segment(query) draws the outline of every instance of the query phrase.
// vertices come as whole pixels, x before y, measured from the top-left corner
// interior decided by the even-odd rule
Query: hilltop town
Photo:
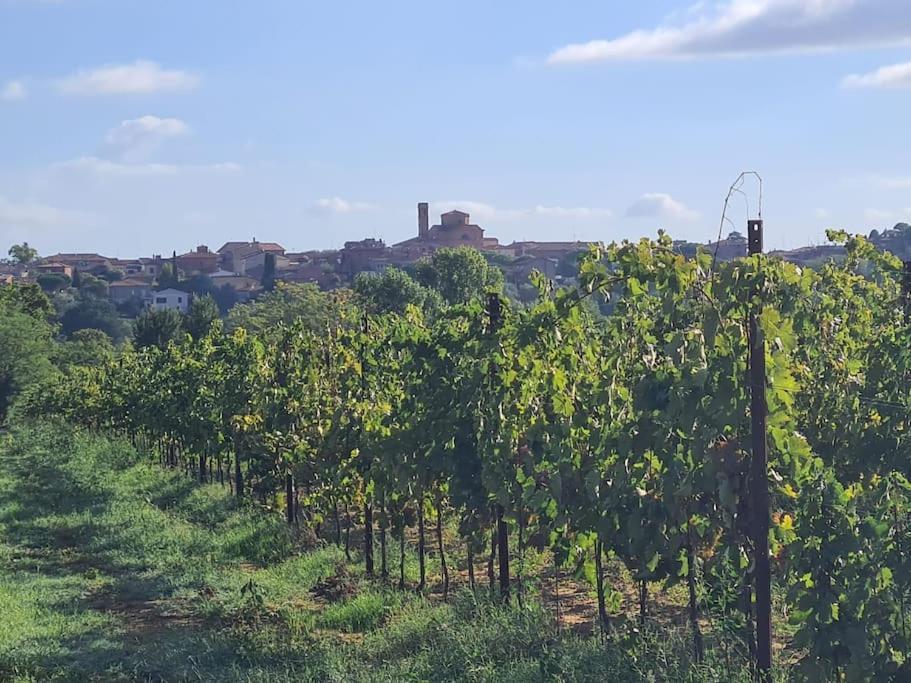
[[[589,249],[592,243],[580,241],[515,241],[505,245],[471,220],[470,214],[456,209],[440,214],[439,223],[431,224],[428,203],[417,204],[417,235],[389,246],[381,239],[370,238],[346,242],[341,250],[289,251],[280,243],[256,240],[226,242],[215,251],[203,244],[188,253],[129,258],[114,258],[95,253],[59,253],[20,260],[12,259],[0,265],[0,285],[20,280],[36,281],[49,291],[68,286],[86,274],[107,282],[107,296],[124,317],[133,317],[146,308],[186,311],[194,294],[205,293],[213,295],[223,311],[256,297],[268,282],[312,283],[325,290],[348,286],[359,273],[380,272],[389,267],[407,268],[442,248],[467,247],[475,249],[503,271],[505,282],[516,291],[529,286],[529,277],[534,270],[558,282],[572,281],[578,256]],[[717,242],[699,243],[680,241],[673,243],[676,250],[689,258],[704,248],[720,260],[730,260],[747,254],[747,239],[736,230]],[[870,239],[874,244],[903,258],[911,258],[911,225],[900,223],[890,230],[870,232]],[[771,252],[803,266],[814,266],[844,255],[843,247],[836,245],[805,246],[791,251]]]

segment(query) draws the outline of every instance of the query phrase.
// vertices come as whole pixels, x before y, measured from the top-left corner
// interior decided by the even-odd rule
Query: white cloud
[[[116,127],[109,131],[105,139],[105,145],[112,154],[126,160],[138,160],[146,157],[155,150],[167,139],[187,135],[190,131],[189,125],[179,119],[173,118],[162,118],[148,115],[140,118],[123,121]]]
[[[552,52],[547,61],[552,64],[583,63],[602,61],[728,57],[775,53],[787,53],[908,44],[911,40],[911,12],[903,0],[728,0],[718,3],[702,3],[682,21],[675,16],[656,28],[635,31],[619,37],[567,45]]]
[[[183,165],[156,163],[124,163],[88,156],[53,164],[50,170],[78,173],[99,177],[103,176],[115,177],[169,176],[187,172],[208,173],[236,173],[242,170],[241,165],[231,162],[204,164],[191,164]]]
[[[0,195],[0,226],[11,229],[28,229],[47,228],[84,225],[91,220],[91,215],[84,212],[62,209],[40,203],[16,203]]]
[[[890,177],[886,178],[877,178],[877,184],[887,189],[911,189],[911,177]]]
[[[25,99],[27,95],[26,89],[23,83],[19,80],[8,81],[0,91],[0,100],[9,101],[17,101]]]
[[[363,212],[371,211],[374,207],[370,204],[363,202],[354,202],[337,197],[330,198],[321,198],[314,203],[313,208],[318,211],[327,213],[344,214]]]
[[[445,200],[432,203],[432,213],[437,214],[452,210],[459,210],[469,213],[473,220],[486,221],[494,220],[503,221],[509,221],[526,219],[533,216],[581,220],[586,219],[606,219],[611,217],[612,213],[609,209],[592,207],[568,207],[539,205],[529,208],[502,208],[486,203],[470,200]]]
[[[868,222],[885,222],[895,219],[896,214],[892,211],[873,208],[869,208],[864,210],[864,219]]]
[[[638,217],[660,218],[674,220],[691,220],[696,218],[700,215],[666,193],[645,193],[627,209],[626,216],[640,218]]]
[[[509,220],[519,218],[522,214],[521,210],[499,208],[487,203],[471,200],[439,200],[432,203],[430,209],[432,217],[449,211],[457,210],[469,213],[473,220]]]
[[[62,93],[80,95],[145,94],[192,90],[199,84],[200,78],[196,75],[185,71],[164,69],[154,61],[139,60],[131,64],[108,65],[93,69],[80,71],[60,81],[58,85]]]
[[[539,206],[535,207],[533,211],[536,215],[556,217],[580,219],[599,218],[609,218],[614,214],[611,210],[602,208],[588,207]]]
[[[852,74],[843,79],[842,86],[848,88],[911,88],[911,61],[882,67],[872,72],[864,74]]]
[[[828,219],[830,217],[830,213],[827,209],[821,208],[817,208],[814,212],[815,218],[822,220]]]

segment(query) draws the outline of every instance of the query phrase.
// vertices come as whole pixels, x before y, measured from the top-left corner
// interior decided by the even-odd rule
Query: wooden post
[[[911,261],[903,261],[903,267],[902,288],[904,313],[906,323],[911,322]]]
[[[295,518],[295,504],[294,491],[293,474],[289,469],[285,476],[286,511],[286,519],[288,526],[293,526]]]
[[[499,579],[501,598],[505,603],[509,603],[510,593],[510,563],[508,541],[508,529],[504,515],[505,511],[502,505],[498,504],[495,506],[496,516],[497,539],[499,566]],[[501,302],[498,294],[492,292],[488,297],[489,332],[493,338],[501,324]],[[491,364],[491,377],[493,377],[498,369]]]
[[[750,478],[751,508],[750,526],[754,550],[756,615],[756,654],[758,675],[761,681],[771,681],[772,655],[771,592],[771,574],[768,537],[770,525],[770,502],[768,482],[767,425],[765,342],[759,322],[762,306],[760,301],[753,301],[749,319],[749,353],[751,396],[752,456]],[[763,220],[749,220],[748,225],[748,246],[750,256],[761,254],[763,249]]]

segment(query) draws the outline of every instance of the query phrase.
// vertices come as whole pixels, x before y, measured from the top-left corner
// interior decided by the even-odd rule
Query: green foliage
[[[178,311],[171,309],[155,310],[147,307],[133,323],[132,329],[133,333],[133,341],[136,348],[141,349],[153,347],[163,349],[171,342],[177,340],[183,328],[183,317]]]
[[[0,287],[0,306],[13,309],[33,317],[41,319],[50,319],[55,313],[54,307],[50,300],[38,285],[27,283],[17,283]]]
[[[274,253],[269,252],[265,254],[264,261],[264,267],[261,279],[261,283],[265,292],[270,292],[274,290],[276,282],[276,258]]]
[[[72,282],[70,277],[61,273],[46,273],[38,276],[36,281],[43,291],[47,293],[53,293],[70,286]]]
[[[503,276],[500,270],[488,262],[480,252],[469,247],[441,248],[431,256],[418,262],[414,269],[417,282],[438,292],[448,304],[461,304],[480,299],[489,291],[500,291],[503,286]]]
[[[71,338],[78,331],[89,329],[101,330],[117,343],[121,341],[127,336],[127,326],[120,318],[115,307],[110,301],[92,296],[77,296],[73,304],[64,310],[60,319],[61,331],[67,338]]]
[[[94,297],[100,299],[106,299],[109,291],[108,284],[106,280],[88,273],[81,273],[78,288],[79,294],[83,297]]]
[[[391,266],[380,273],[360,273],[354,278],[353,288],[359,304],[366,310],[373,314],[396,313],[400,315],[404,314],[409,306],[414,306],[432,314],[442,306],[442,299],[437,291],[421,285],[407,273]]]
[[[347,297],[342,292],[322,292],[315,284],[278,283],[275,290],[265,294],[255,301],[235,306],[229,314],[227,324],[228,329],[243,328],[254,334],[268,334],[278,328],[279,324],[289,325],[302,319],[309,330],[323,332],[338,319],[339,311],[347,307]]]
[[[37,250],[31,247],[26,241],[20,244],[14,244],[8,251],[8,255],[10,260],[13,264],[26,265],[30,264],[38,258],[38,254]]]
[[[55,346],[54,363],[60,370],[67,371],[82,367],[92,367],[99,368],[113,362],[115,350],[110,337],[101,330],[90,328],[75,331],[69,339],[60,343]]]
[[[794,673],[808,679],[884,680],[908,669],[907,559],[909,410],[907,384],[911,361],[899,263],[861,238],[832,233],[846,245],[847,259],[814,272],[762,255],[715,265],[706,253],[690,261],[675,252],[669,235],[595,248],[579,262],[578,288],[558,290],[538,277],[534,303],[523,309],[481,295],[500,285],[484,258],[469,249],[442,250],[417,267],[417,281],[437,290],[449,305],[429,318],[412,301],[419,293],[399,272],[355,285],[367,312],[357,312],[347,295],[287,284],[232,312],[229,336],[216,327],[194,342],[136,344],[155,347],[74,376],[28,403],[33,414],[58,413],[84,426],[114,428],[204,458],[230,458],[243,471],[245,489],[264,502],[292,478],[307,519],[323,521],[340,508],[368,511],[396,536],[420,519],[454,516],[462,541],[480,553],[499,509],[508,525],[550,549],[557,563],[599,582],[595,548],[617,558],[636,581],[686,584],[694,635],[703,595],[726,620],[754,557],[749,506],[751,441],[748,316],[761,303],[757,324],[765,338],[773,567],[792,615],[801,662]],[[366,595],[337,614],[335,624],[367,629],[379,622],[383,598]],[[540,671],[563,671],[559,658],[541,651]],[[598,296],[611,304],[603,318],[587,303]],[[730,620],[746,642],[750,619]]]
[[[159,289],[179,288],[180,282],[179,271],[175,271],[175,266],[171,263],[166,263],[162,265],[161,271],[157,278],[157,284]]]
[[[210,295],[193,297],[183,321],[184,330],[195,340],[199,340],[209,333],[216,321],[220,319],[219,309],[214,299]]]
[[[53,367],[51,362],[53,330],[45,320],[29,315],[10,304],[0,303],[0,424],[5,422],[8,410],[16,395],[29,387],[53,376]]]
[[[676,681],[746,683],[750,675],[742,662],[711,659],[699,666],[692,661],[684,634],[678,630],[619,635],[609,643],[555,632],[551,614],[532,599],[525,608],[503,606],[463,590],[447,605],[401,592],[373,589],[359,581],[357,593],[328,604],[314,599],[313,589],[328,577],[346,571],[342,551],[327,546],[292,556],[285,527],[257,509],[235,504],[227,490],[217,485],[195,486],[179,473],[152,466],[126,442],[71,432],[65,425],[54,423],[15,431],[0,443],[0,608],[0,679],[25,681],[82,680],[170,680],[371,683],[378,681],[522,681]],[[258,559],[225,539],[235,530],[277,548],[270,567],[251,567]],[[337,633],[334,628],[364,633],[355,638]]]

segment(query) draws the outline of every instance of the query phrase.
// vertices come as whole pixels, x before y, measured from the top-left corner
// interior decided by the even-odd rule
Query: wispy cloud
[[[0,196],[0,226],[10,229],[32,229],[62,227],[73,227],[88,224],[92,219],[92,215],[85,212],[63,209],[45,204],[32,202],[16,202]]]
[[[660,218],[672,220],[691,220],[697,218],[700,214],[666,193],[645,193],[626,210],[627,217],[642,218]]]
[[[774,53],[800,52],[908,44],[911,40],[911,15],[905,2],[897,0],[728,0],[718,3],[701,3],[683,18],[673,17],[658,27],[636,31],[614,38],[595,40],[563,46],[550,54],[547,61],[552,64],[586,63],[608,61],[730,57]]]
[[[27,91],[23,83],[17,80],[13,80],[6,83],[0,90],[0,100],[9,102],[22,100],[27,97]]]
[[[903,220],[911,220],[911,208],[893,211],[888,209],[864,209],[864,220],[870,223],[877,223],[881,225],[894,223]]]
[[[66,94],[81,95],[137,95],[191,90],[198,86],[200,79],[198,75],[186,71],[174,69],[164,69],[154,61],[139,60],[130,64],[108,65],[93,69],[83,70],[61,80],[58,84],[60,91]]]
[[[460,210],[468,213],[476,220],[491,220],[506,221],[526,219],[534,216],[580,220],[589,219],[608,219],[614,214],[610,209],[594,207],[571,207],[538,205],[528,208],[505,208],[492,205],[488,203],[471,200],[440,200],[432,203],[432,209],[434,213],[441,213],[452,210]]]
[[[313,209],[322,213],[345,214],[367,212],[374,209],[373,205],[368,203],[346,200],[339,197],[319,198],[313,205]]]
[[[882,67],[874,71],[863,74],[853,74],[844,78],[842,82],[843,87],[850,88],[911,88],[911,61]]]
[[[236,173],[241,171],[242,167],[238,164],[230,162],[207,164],[186,164],[182,165],[158,163],[124,163],[91,156],[87,156],[53,164],[51,170],[61,172],[68,172],[79,173],[101,177],[132,177],[176,175],[180,173]]]
[[[893,190],[898,189],[902,190],[907,189],[911,189],[911,176],[893,176],[875,175],[867,178],[866,182],[871,183],[881,188]]]
[[[125,120],[107,133],[105,140],[105,147],[114,156],[129,161],[145,159],[165,141],[171,138],[180,137],[189,134],[190,128],[184,121],[174,118],[160,118],[156,116],[147,115],[136,119]]]

